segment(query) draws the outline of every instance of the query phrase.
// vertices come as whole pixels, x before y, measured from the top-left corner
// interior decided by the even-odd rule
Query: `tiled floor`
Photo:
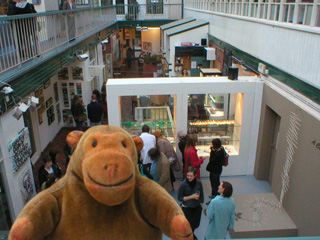
[[[252,176],[239,176],[237,177],[223,177],[222,179],[230,182],[233,186],[234,190],[234,194],[240,194],[263,193],[270,192],[270,186],[267,182],[263,181],[258,181]],[[54,149],[59,152],[56,159],[57,162],[61,168],[64,175],[66,169],[65,160],[65,156],[63,153],[63,149],[65,145],[66,141],[66,135],[75,128],[62,128],[52,142],[48,144],[48,145],[37,162],[34,166],[34,171],[36,183],[38,186],[38,179],[37,175],[39,167],[42,165],[42,157],[48,154],[50,150]],[[131,68],[130,70],[125,67],[121,68],[121,74],[116,77],[127,78],[153,77],[153,72],[157,72],[157,66],[150,64],[145,64],[143,70],[138,69],[137,61],[133,61]],[[206,216],[202,215],[200,226],[196,229],[195,233],[199,239],[203,239],[208,224],[208,220]],[[211,189],[210,182],[208,178],[202,178],[201,180],[203,184],[205,196],[205,202],[209,201],[208,197],[210,194]],[[172,194],[176,201],[177,191],[181,182],[178,178],[174,184],[175,186],[175,190]],[[168,240],[168,237],[164,236],[162,240]],[[206,207],[205,203],[203,207]]]
[[[233,186],[233,194],[244,194],[263,193],[267,193],[271,191],[270,186],[268,182],[264,181],[260,181],[256,180],[253,176],[236,176],[232,177],[223,177],[220,179],[230,182]],[[200,227],[195,230],[195,234],[199,239],[203,240],[209,221],[207,217],[202,214],[201,218]],[[209,196],[211,192],[211,188],[209,178],[202,178],[201,180],[203,185],[205,198],[204,201],[203,208],[207,207],[205,203],[209,200],[208,196]],[[181,182],[178,179],[175,183],[175,191],[171,195],[177,200],[177,191]],[[162,240],[166,240],[171,239],[164,235]],[[227,235],[227,239],[231,239],[229,235]]]

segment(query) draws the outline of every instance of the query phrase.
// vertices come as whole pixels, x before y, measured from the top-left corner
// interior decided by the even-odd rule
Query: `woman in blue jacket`
[[[229,182],[223,181],[218,188],[218,193],[221,195],[217,195],[214,199],[212,199],[208,207],[205,211],[205,215],[210,219],[208,227],[205,236],[204,240],[215,239],[225,239],[228,230],[233,229],[234,225],[235,207],[235,201],[231,197],[233,190],[232,186]]]

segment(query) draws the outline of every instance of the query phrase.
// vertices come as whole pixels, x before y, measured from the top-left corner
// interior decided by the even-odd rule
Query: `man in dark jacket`
[[[87,105],[88,118],[90,121],[90,126],[101,125],[101,122],[103,111],[102,105],[98,102],[97,97],[94,93],[92,96],[92,98],[91,103]]]
[[[184,156],[184,152],[187,141],[187,136],[183,131],[179,131],[178,134],[179,142],[178,144],[180,152],[181,150],[182,158],[183,166],[182,170],[183,172],[185,161]]]

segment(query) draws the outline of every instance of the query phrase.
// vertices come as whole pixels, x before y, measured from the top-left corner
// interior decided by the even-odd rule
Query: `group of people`
[[[82,131],[83,129],[83,123],[87,120],[87,116],[88,118],[90,122],[90,126],[102,125],[102,119],[107,116],[106,115],[106,104],[103,104],[103,97],[101,93],[97,90],[94,90],[91,97],[91,101],[87,106],[87,115],[86,114],[86,110],[79,96],[77,95],[74,96],[71,106],[71,110],[74,120],[76,124],[76,130],[78,130]]]
[[[150,128],[147,124],[142,127],[142,132],[140,136],[144,144],[144,145],[140,153],[141,155],[141,159],[142,173],[151,179],[157,182],[169,192],[174,190],[173,183],[175,179],[173,171],[180,171],[180,167],[177,155],[172,145],[169,140],[163,137],[160,131],[157,131],[153,134],[150,133]]]
[[[220,176],[222,172],[223,161],[226,153],[221,143],[220,139],[213,139],[210,154],[209,162],[211,166],[210,171],[210,181],[212,189],[210,197],[211,201],[207,202],[208,208],[204,210],[204,214],[210,219],[208,228],[205,235],[205,239],[216,239],[225,238],[228,229],[233,229],[235,212],[235,202],[231,197],[233,190],[232,185],[228,182],[224,181],[220,182]],[[198,156],[196,147],[198,142],[197,135],[192,134],[186,135],[182,130],[178,134],[179,142],[178,146],[182,154],[183,170],[183,180],[178,190],[178,200],[182,202],[181,205],[183,211],[190,224],[194,235],[195,229],[199,227],[202,213],[202,205],[204,202],[204,196],[203,187],[200,178],[200,166],[204,163],[204,158]],[[143,141],[144,145],[141,152],[143,174],[157,182],[169,192],[173,191],[172,176],[174,171],[180,171],[177,156],[170,142],[161,135],[161,132],[157,131],[151,135],[149,126],[144,125],[140,136]],[[195,235],[193,239],[198,239]]]

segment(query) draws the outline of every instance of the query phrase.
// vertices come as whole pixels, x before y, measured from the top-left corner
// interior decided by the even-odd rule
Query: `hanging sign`
[[[96,77],[101,77],[101,78],[103,77],[103,73],[105,66],[103,65],[100,65],[96,66],[89,66],[88,69],[88,73],[90,77],[91,80],[92,78],[98,76]]]

